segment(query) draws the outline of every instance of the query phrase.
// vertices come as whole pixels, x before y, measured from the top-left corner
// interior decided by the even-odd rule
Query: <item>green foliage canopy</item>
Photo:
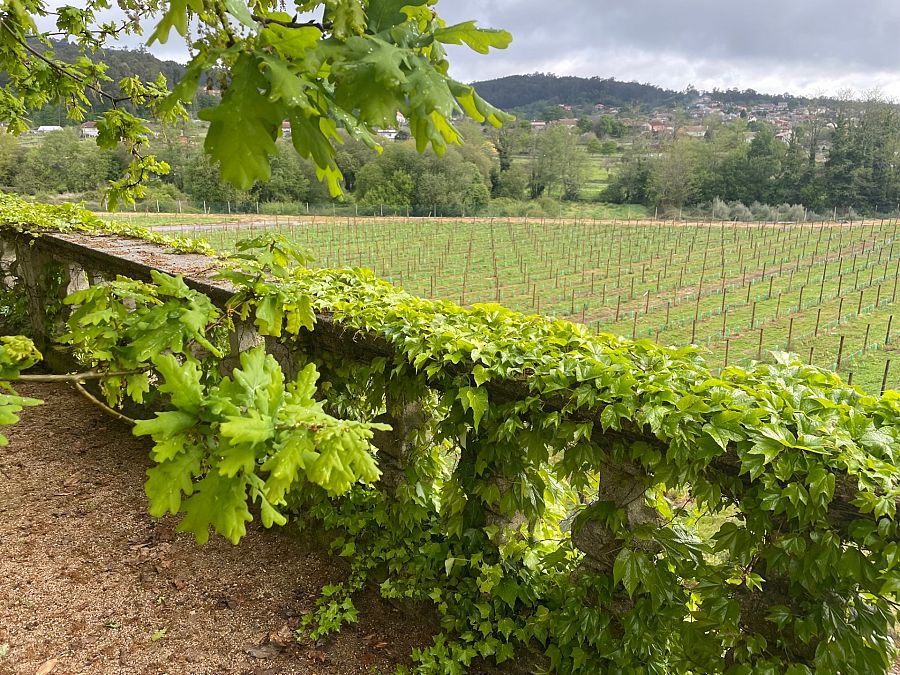
[[[419,152],[430,145],[438,155],[461,138],[450,119],[459,110],[479,121],[499,126],[509,117],[483,100],[471,87],[451,79],[444,44],[464,44],[481,53],[507,46],[512,38],[504,31],[481,29],[469,21],[450,27],[435,13],[432,0],[416,0],[401,4],[393,0],[295,1],[293,10],[311,20],[300,21],[275,0],[122,0],[117,3],[127,18],[120,22],[103,22],[101,12],[111,4],[106,0],[90,0],[81,6],[59,6],[40,0],[4,0],[0,5],[0,66],[8,80],[0,90],[0,119],[18,134],[28,128],[27,111],[62,104],[71,120],[84,120],[96,99],[111,105],[98,119],[100,147],[111,148],[124,144],[132,158],[125,176],[112,182],[109,197],[111,205],[141,196],[146,176],[166,173],[169,167],[147,152],[149,128],[128,106],[143,106],[160,121],[173,122],[185,116],[206,72],[224,68],[222,101],[199,115],[210,123],[204,147],[223,177],[242,190],[270,178],[275,144],[284,120],[289,120],[294,150],[317,165],[317,177],[327,183],[333,196],[340,193],[341,173],[337,165],[335,145],[342,142],[339,128],[377,150],[376,127],[393,127],[400,112],[408,121]],[[124,34],[149,35],[148,44],[165,43],[175,35],[187,42],[193,56],[178,82],[168,82],[163,75],[149,82],[131,75],[113,83],[120,95],[111,94],[106,65],[87,56]],[[49,31],[38,29],[38,18],[54,17],[56,29],[80,47],[80,56],[70,63],[55,57]]]

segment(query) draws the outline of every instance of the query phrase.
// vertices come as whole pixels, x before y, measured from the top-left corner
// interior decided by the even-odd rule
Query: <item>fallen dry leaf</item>
[[[35,675],[48,675],[55,669],[58,664],[58,659],[50,659],[42,664],[35,672]]]
[[[277,631],[271,632],[268,637],[269,642],[285,647],[290,644],[296,641],[295,640],[293,632],[289,625],[284,625]]]
[[[307,658],[312,661],[318,663],[325,663],[327,659],[327,655],[323,652],[318,650],[311,650],[307,652]]]

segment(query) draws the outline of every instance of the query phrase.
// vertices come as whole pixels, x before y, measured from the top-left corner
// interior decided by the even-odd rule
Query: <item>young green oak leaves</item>
[[[40,405],[41,401],[36,399],[20,396],[12,388],[8,381],[17,379],[21,371],[25,370],[41,360],[42,356],[31,340],[22,336],[0,336],[0,425],[11,425],[19,421],[17,414],[25,407]],[[0,446],[7,445],[8,439],[0,433]]]
[[[372,483],[380,476],[370,441],[374,430],[388,428],[384,425],[339,420],[324,412],[321,403],[313,400],[318,373],[312,363],[303,368],[294,381],[286,385],[280,366],[261,346],[240,354],[241,367],[211,386],[204,386],[200,365],[190,357],[183,363],[170,354],[152,359],[161,379],[158,391],[169,394],[174,410],[158,413],[154,419],[137,421],[135,435],[152,437],[156,444],[151,455],[158,464],[149,470],[145,488],[153,517],[184,512],[178,530],[192,532],[199,543],[207,542],[210,527],[236,545],[245,534],[245,524],[252,519],[247,501],[259,501],[263,525],[285,524],[287,518],[277,509],[287,505],[286,493],[303,482],[317,484],[333,495],[344,494],[355,482]]]
[[[103,22],[101,11],[109,7],[108,0],[89,0],[80,6],[55,6],[46,0],[0,1],[0,67],[9,78],[0,91],[0,120],[19,133],[29,128],[28,112],[52,104],[63,105],[71,119],[79,121],[98,115],[99,144],[110,149],[124,143],[132,160],[125,176],[112,182],[108,197],[111,206],[142,196],[144,179],[170,170],[149,152],[150,129],[139,114],[166,124],[188,117],[192,100],[201,86],[223,92],[219,104],[198,114],[209,123],[204,149],[220,164],[221,175],[241,189],[270,177],[270,160],[284,120],[289,122],[294,149],[316,165],[318,176],[336,197],[341,193],[342,176],[335,161],[336,147],[347,134],[380,151],[376,129],[396,126],[399,113],[407,119],[420,152],[430,144],[438,154],[461,138],[450,120],[457,111],[497,126],[512,118],[481,99],[473,88],[450,78],[444,44],[465,45],[480,53],[508,46],[512,37],[505,31],[480,29],[472,21],[449,26],[435,13],[435,0],[296,0],[289,11],[280,0],[118,0],[127,17],[122,23]],[[167,82],[161,77],[146,83],[133,76],[112,83],[95,51],[125,34],[148,35],[148,45],[167,42],[175,34],[186,42],[192,57],[180,82]],[[49,31],[39,30],[37,18],[55,16],[56,30],[78,44],[84,55],[74,64],[55,58]]]

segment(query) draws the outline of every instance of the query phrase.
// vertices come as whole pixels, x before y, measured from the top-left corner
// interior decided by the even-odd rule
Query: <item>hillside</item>
[[[144,49],[112,48],[98,50],[89,57],[108,65],[107,74],[112,80],[104,89],[115,97],[121,95],[117,82],[126,77],[136,76],[145,81],[154,80],[161,72],[171,85],[182,77],[185,71],[185,65],[171,60],[162,60]],[[77,123],[67,118],[65,110],[61,105],[47,105],[41,109],[32,111],[30,117],[33,125],[48,124],[70,125]],[[69,63],[75,62],[81,55],[78,46],[65,41],[51,40],[53,49],[57,58]],[[213,105],[217,97],[201,89],[194,101],[195,110]],[[93,117],[107,110],[110,104],[104,100],[94,100],[88,117]],[[6,76],[0,72],[0,86],[6,86]],[[205,83],[206,75],[201,80],[201,84]]]
[[[690,103],[700,93],[692,89],[680,93],[653,85],[598,77],[586,78],[539,73],[525,75],[516,75],[472,83],[479,94],[495,105],[505,109],[519,109],[545,105],[567,104],[576,105],[592,105],[600,103],[614,107],[638,104],[646,108],[670,107]],[[725,91],[717,90],[706,92],[712,99],[725,103],[747,105],[782,102],[799,103],[806,99],[785,94],[774,95],[759,93],[751,89],[744,90],[730,89]]]
[[[620,106],[636,102],[652,107],[676,104],[684,100],[684,94],[668,90],[653,85],[618,81],[611,78],[583,78],[571,76],[556,76],[552,74],[535,73],[527,75],[516,75],[473,83],[479,94],[501,108],[521,108],[541,103],[552,104],[566,103],[575,105],[603,103],[607,105]]]
[[[646,83],[620,81],[613,78],[562,76],[545,73],[535,73],[509,76],[472,83],[480,95],[503,109],[535,112],[544,107],[566,104],[578,106],[592,106],[599,103],[612,107],[639,106],[645,109],[669,108],[691,104],[700,93],[690,87],[687,91],[676,91]],[[92,57],[109,65],[107,73],[114,83],[125,77],[136,75],[144,80],[152,80],[161,72],[170,83],[179,80],[185,70],[185,65],[171,60],[161,60],[145,49],[101,49]],[[751,89],[744,90],[731,89],[705,92],[710,98],[726,104],[747,105],[782,102],[801,103],[806,100],[785,94],[773,95],[759,93]],[[53,40],[53,47],[58,58],[73,63],[79,56],[78,48],[74,44]],[[36,117],[47,117],[47,123],[56,123],[56,118],[64,116],[63,112],[52,107]],[[204,91],[195,102],[196,109],[208,106],[215,101]],[[95,113],[104,111],[105,106],[100,102],[94,105]],[[111,82],[109,92],[117,96],[119,90]],[[0,73],[0,86],[4,83]]]

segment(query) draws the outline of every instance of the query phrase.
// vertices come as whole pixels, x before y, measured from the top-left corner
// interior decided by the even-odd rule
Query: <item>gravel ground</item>
[[[103,415],[65,387],[21,386],[22,393],[44,399],[47,405],[24,411],[21,423],[5,430],[11,445],[0,449],[0,673],[72,674],[77,673],[257,673],[390,674],[399,663],[405,663],[412,648],[429,644],[434,624],[419,612],[396,608],[370,592],[359,599],[360,623],[316,644],[295,642],[292,633],[302,612],[311,608],[321,585],[341,579],[342,564],[290,528],[266,531],[252,523],[246,538],[237,548],[218,537],[198,548],[190,536],[175,533],[175,519],[150,519],[142,487],[148,462],[146,442],[132,437],[129,428]]]

